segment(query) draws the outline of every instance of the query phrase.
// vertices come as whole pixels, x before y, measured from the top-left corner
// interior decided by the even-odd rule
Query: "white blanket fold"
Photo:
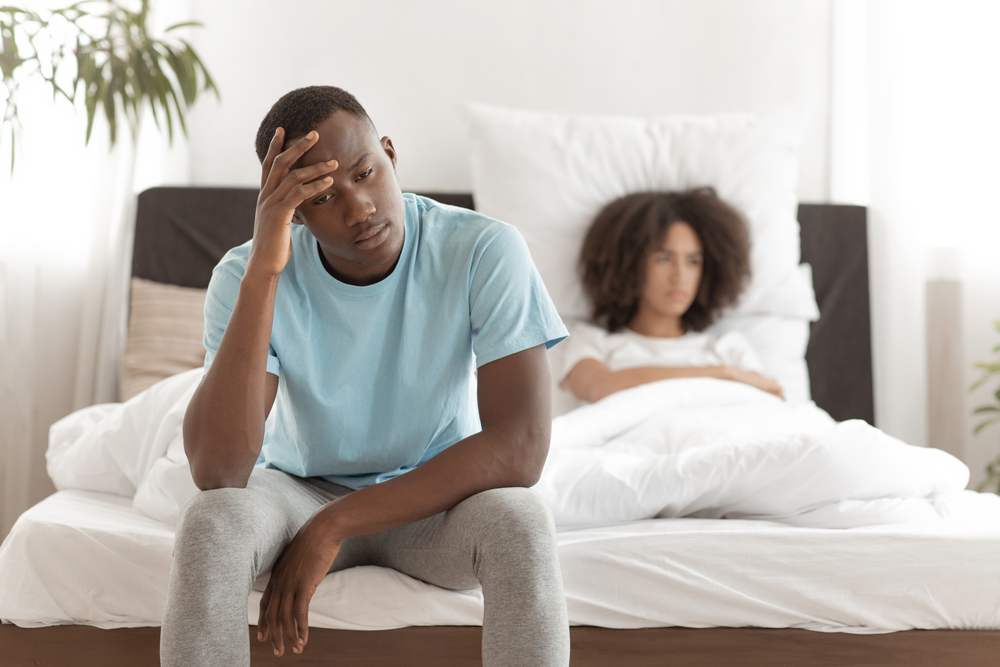
[[[909,446],[860,421],[837,423],[812,403],[789,404],[747,385],[710,378],[662,381],[624,391],[554,419],[550,454],[537,489],[549,504],[560,526],[598,525],[654,517],[757,518],[815,527],[840,528],[941,518],[953,507],[945,499],[965,488],[970,473],[963,463],[941,451]],[[202,374],[200,368],[166,379],[123,404],[94,406],[74,413],[51,427],[47,469],[57,487],[133,496],[133,507],[162,522],[174,523],[182,507],[196,492],[184,454],[181,430],[183,414]]]

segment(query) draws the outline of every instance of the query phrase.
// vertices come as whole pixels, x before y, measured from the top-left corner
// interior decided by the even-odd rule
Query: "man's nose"
[[[352,226],[365,222],[376,212],[376,208],[373,202],[367,197],[355,197],[349,203],[347,225]]]

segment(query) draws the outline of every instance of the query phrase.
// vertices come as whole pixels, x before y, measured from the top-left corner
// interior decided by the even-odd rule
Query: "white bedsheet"
[[[981,516],[1000,517],[1000,498],[967,492],[950,520],[838,530],[793,527],[765,521],[698,519],[660,519],[558,532],[558,541],[570,623],[614,628],[743,626],[794,627],[825,631],[873,632],[922,628],[1000,629],[1000,527],[983,523]],[[109,628],[158,625],[161,621],[173,545],[173,527],[150,519],[131,507],[127,497],[63,490],[23,514],[0,550],[0,619],[26,627],[73,623]],[[349,629],[386,629],[411,625],[479,625],[483,619],[481,591],[445,591],[381,567],[360,567],[326,576],[311,604],[310,626]],[[259,592],[248,599],[248,622],[256,623]]]

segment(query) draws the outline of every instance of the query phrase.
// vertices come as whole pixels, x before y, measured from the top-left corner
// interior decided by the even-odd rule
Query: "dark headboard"
[[[874,424],[866,219],[865,207],[821,204],[801,204],[799,210],[802,261],[812,265],[815,291],[822,317],[812,326],[807,356],[813,400],[838,420],[858,418]],[[207,287],[213,268],[226,251],[252,237],[257,190],[247,188],[158,187],[140,193],[138,201],[132,276],[188,287]],[[444,203],[474,208],[471,194],[421,193]]]

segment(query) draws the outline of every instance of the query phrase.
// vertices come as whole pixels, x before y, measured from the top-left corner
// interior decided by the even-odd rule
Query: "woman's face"
[[[684,222],[679,221],[670,225],[657,249],[650,253],[646,259],[644,282],[638,311],[656,317],[681,317],[692,304],[698,292],[703,268],[703,248],[698,236],[691,226]]]

